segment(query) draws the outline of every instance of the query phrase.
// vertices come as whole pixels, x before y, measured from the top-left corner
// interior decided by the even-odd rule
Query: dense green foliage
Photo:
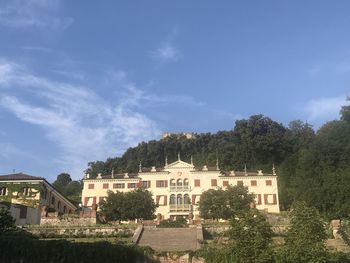
[[[157,141],[143,142],[136,147],[130,148],[120,157],[110,158],[105,161],[90,162],[87,171],[92,177],[96,177],[97,173],[110,174],[113,168],[115,172],[137,172],[140,160],[143,166],[147,167],[164,165],[165,156],[168,157],[169,162],[177,160],[177,153],[181,152],[182,160],[189,161],[191,155],[195,165],[200,167],[204,165],[214,166],[218,156],[220,169],[224,171],[235,170],[243,170],[245,163],[249,170],[263,169],[264,173],[270,173],[274,162],[278,175],[280,204],[282,209],[288,209],[293,202],[302,200],[315,207],[330,218],[339,217],[348,217],[350,213],[350,205],[348,201],[350,197],[350,106],[343,106],[340,113],[340,119],[326,123],[315,133],[309,124],[298,121],[292,121],[287,127],[262,115],[255,115],[250,118],[236,121],[235,125],[233,130],[214,133],[196,134],[194,139],[174,135]]]
[[[187,227],[187,220],[184,218],[180,216],[181,217],[176,217],[176,219],[174,220],[169,219],[160,221],[159,225],[156,227],[165,228],[176,228]]]
[[[242,213],[246,212],[250,208],[250,204],[254,202],[254,194],[249,193],[247,186],[230,186],[225,190],[220,189],[216,190],[212,189],[206,191],[202,193],[201,198],[199,202],[199,209],[201,217],[205,219],[230,219],[231,217],[238,216]]]
[[[271,227],[264,216],[256,210],[252,209],[245,212],[239,217],[233,218],[230,221],[231,228],[229,232],[230,241],[229,248],[231,251],[232,257],[236,260],[233,262],[273,262],[273,251],[271,247],[272,235]]]
[[[145,256],[145,251],[140,248],[135,246],[115,245],[108,242],[80,243],[74,243],[64,240],[40,240],[25,236],[18,236],[0,236],[0,246],[1,250],[0,257],[0,262],[51,262],[64,262],[68,263],[72,262],[118,262],[122,263],[127,262],[156,262]]]
[[[9,210],[4,208],[0,208],[0,233],[1,233],[5,232],[14,228],[14,223],[15,221],[11,215]]]
[[[318,212],[315,208],[308,207],[303,201],[294,205],[290,213],[291,220],[291,224],[285,239],[285,244],[280,254],[280,262],[286,263],[290,262],[291,263],[297,262],[301,263],[320,262],[328,262],[325,241],[327,237],[326,233],[325,226]]]
[[[127,192],[115,192],[109,191],[106,200],[103,200],[100,204],[101,213],[105,216],[108,221],[134,220],[135,219],[143,219],[147,220],[155,218],[155,211],[157,206],[152,198],[152,195],[148,190],[138,189],[133,191]]]
[[[68,173],[62,173],[57,176],[56,182],[55,180],[53,184],[54,185],[56,189],[66,196],[69,199],[73,201],[78,203],[81,202],[81,197],[82,185],[80,181],[73,181]]]

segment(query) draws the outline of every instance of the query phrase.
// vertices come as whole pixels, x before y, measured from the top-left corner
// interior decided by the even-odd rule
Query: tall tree
[[[273,262],[273,251],[271,247],[272,235],[273,233],[270,226],[263,215],[256,209],[252,209],[244,212],[238,217],[232,218],[230,221],[229,237],[230,241],[229,246],[230,252],[233,256],[234,262],[240,263],[251,262]]]
[[[284,246],[279,257],[279,262],[288,263],[292,263],[297,262],[301,263],[320,262],[327,262],[327,253],[325,245],[326,235],[325,226],[316,208],[308,207],[305,202],[299,202],[294,205],[290,213],[291,220],[291,224],[286,236]]]

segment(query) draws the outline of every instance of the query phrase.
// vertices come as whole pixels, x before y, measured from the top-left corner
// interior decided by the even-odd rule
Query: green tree
[[[225,191],[221,189],[215,190],[213,188],[202,193],[201,198],[199,202],[199,207],[200,215],[202,218],[209,219],[227,219],[230,217],[229,210],[227,206],[227,198]]]
[[[240,216],[231,219],[230,224],[229,237],[230,241],[229,246],[230,254],[232,254],[231,258],[234,259],[233,262],[241,263],[260,262],[273,262],[273,251],[271,248],[272,235],[273,233],[270,226],[263,215],[256,209],[251,209],[240,214]]]
[[[244,186],[229,186],[226,190],[218,189],[219,190],[210,189],[202,193],[201,198],[199,202],[199,209],[201,216],[206,219],[228,219],[239,215],[245,212],[250,209],[250,205],[254,202],[254,194],[249,193],[248,188]]]
[[[250,209],[251,204],[255,202],[254,200],[255,196],[255,195],[251,193],[250,194],[247,186],[238,185],[236,186],[229,186],[226,191],[225,190],[227,200],[227,204],[229,208],[229,212],[231,216],[238,216],[242,213],[244,213]]]
[[[141,189],[136,190],[124,193],[122,192],[115,192],[109,191],[106,200],[102,201],[100,204],[101,213],[106,216],[107,221],[117,221],[126,220],[143,219],[147,220],[155,218],[155,211],[157,206],[154,202],[152,195],[149,191]]]
[[[143,219],[147,220],[154,219],[155,217],[155,211],[157,207],[152,197],[152,193],[148,191],[143,189],[137,189],[135,190],[130,192],[126,192],[125,195],[125,199],[126,217],[131,220],[138,219]]]
[[[78,203],[81,201],[81,197],[82,185],[80,181],[73,181],[71,178],[70,174],[66,173],[62,173],[57,176],[57,178],[53,184],[55,188],[72,201]]]
[[[70,174],[66,173],[62,173],[58,175],[56,180],[54,181],[53,185],[55,188],[63,193],[64,192],[64,188],[72,181]]]
[[[14,228],[14,225],[15,221],[11,215],[9,210],[4,208],[0,208],[0,233],[3,232],[10,230]]]
[[[292,206],[290,214],[291,220],[291,224],[285,239],[285,244],[279,256],[279,262],[287,263],[291,262],[306,263],[316,263],[327,262],[327,253],[325,245],[326,235],[325,226],[316,208],[308,207],[305,202],[299,202]]]

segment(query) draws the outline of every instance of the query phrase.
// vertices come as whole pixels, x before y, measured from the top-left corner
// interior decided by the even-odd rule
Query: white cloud
[[[168,36],[167,35],[166,40],[161,43],[155,50],[151,52],[151,57],[156,60],[160,62],[174,62],[178,60],[180,58],[181,54],[179,50],[177,49],[173,43],[175,38],[177,34],[177,29],[175,26]]]
[[[178,50],[170,43],[164,43],[163,45],[158,48],[154,51],[152,53],[153,58],[164,62],[168,62],[177,61],[179,58],[180,54]]]
[[[340,118],[339,117],[339,112],[342,106],[347,104],[346,100],[346,96],[345,95],[343,96],[323,98],[311,99],[313,100],[308,101],[306,106],[304,109],[307,115],[307,119],[312,122],[319,123],[321,120],[322,122]]]
[[[63,30],[73,23],[74,19],[70,17],[62,17],[57,14],[59,9],[60,1],[58,0],[13,0],[11,1],[5,1],[0,4],[0,25],[2,25],[17,28],[38,28],[43,29],[45,28],[59,30]]]
[[[99,160],[122,153],[127,148],[134,145],[143,140],[148,140],[159,136],[160,132],[157,127],[156,123],[149,118],[135,107],[141,97],[134,96],[137,91],[136,87],[132,90],[125,90],[123,94],[124,98],[121,102],[111,103],[106,101],[89,88],[53,81],[33,74],[23,66],[10,62],[0,61],[0,106],[15,115],[18,119],[43,128],[48,138],[56,143],[62,149],[56,164],[61,164],[61,169],[70,171],[74,178],[80,178],[88,161]]]

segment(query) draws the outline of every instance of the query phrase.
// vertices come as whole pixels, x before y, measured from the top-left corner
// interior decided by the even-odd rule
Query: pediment
[[[169,164],[163,168],[166,170],[167,169],[194,169],[194,165],[191,164],[180,160],[178,160],[174,162]]]

